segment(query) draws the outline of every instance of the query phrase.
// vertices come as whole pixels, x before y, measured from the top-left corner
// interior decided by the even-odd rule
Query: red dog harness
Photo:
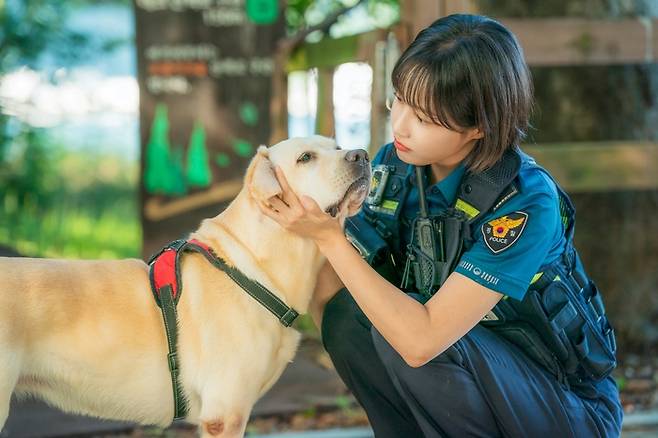
[[[187,405],[178,381],[179,371],[177,356],[177,335],[178,337],[176,306],[182,293],[182,284],[180,270],[180,260],[183,254],[192,251],[200,253],[215,267],[225,272],[228,276],[262,305],[275,315],[285,327],[289,327],[298,316],[298,312],[287,305],[265,287],[256,281],[248,278],[236,268],[227,264],[224,260],[214,254],[211,248],[196,239],[190,240],[178,240],[171,242],[149,259],[149,277],[152,291],[157,304],[162,311],[169,350],[167,358],[172,380],[174,395],[174,420],[186,418],[187,410]]]

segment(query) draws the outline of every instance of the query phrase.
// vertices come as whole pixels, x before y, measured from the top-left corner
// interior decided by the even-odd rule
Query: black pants
[[[620,435],[622,411],[615,383],[611,377],[575,391],[569,390],[512,344],[484,327],[478,325],[446,351],[421,367],[411,368],[376,330],[358,307],[346,289],[342,289],[326,306],[322,323],[323,342],[340,376],[366,411],[376,437],[515,437],[544,436],[557,437],[608,437]]]

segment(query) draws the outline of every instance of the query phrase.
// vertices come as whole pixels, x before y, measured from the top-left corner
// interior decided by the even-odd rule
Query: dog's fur
[[[88,261],[0,258],[0,431],[6,421],[11,393],[36,396],[65,411],[147,424],[169,425],[173,416],[173,391],[166,358],[168,352],[162,317],[150,290],[147,265],[142,260]],[[188,421],[199,424],[203,436],[242,436],[251,410],[258,398],[273,385],[294,355],[300,336],[294,329],[283,327],[276,317],[199,254],[188,253],[181,263],[183,290],[178,306],[181,379],[189,408]],[[294,192],[312,197],[324,210],[339,202],[338,217],[341,223],[358,209],[366,194],[370,171],[367,160],[352,161],[330,138],[318,137],[286,140],[269,148],[260,147],[247,170],[242,191],[219,216],[202,221],[200,228],[189,236],[210,246],[215,253],[267,288],[300,313],[306,313],[319,269],[325,260],[312,240],[294,235],[260,212],[255,202],[282,193],[271,166],[280,165]],[[297,162],[304,151],[313,154],[310,162]]]

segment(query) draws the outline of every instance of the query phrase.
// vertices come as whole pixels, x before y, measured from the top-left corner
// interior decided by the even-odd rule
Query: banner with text
[[[181,237],[197,228],[201,219],[218,215],[240,190],[245,169],[259,144],[267,143],[270,132],[269,110],[274,51],[277,41],[284,36],[283,2],[276,0],[134,0],[140,93],[141,181],[143,240],[143,253],[146,257],[167,242]]]

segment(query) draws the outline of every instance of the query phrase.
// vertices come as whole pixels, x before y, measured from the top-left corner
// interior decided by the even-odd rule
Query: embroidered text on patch
[[[525,228],[528,218],[528,213],[518,211],[513,213],[503,216],[483,224],[481,228],[485,243],[490,250],[496,254],[501,252],[512,246],[518,240]]]

